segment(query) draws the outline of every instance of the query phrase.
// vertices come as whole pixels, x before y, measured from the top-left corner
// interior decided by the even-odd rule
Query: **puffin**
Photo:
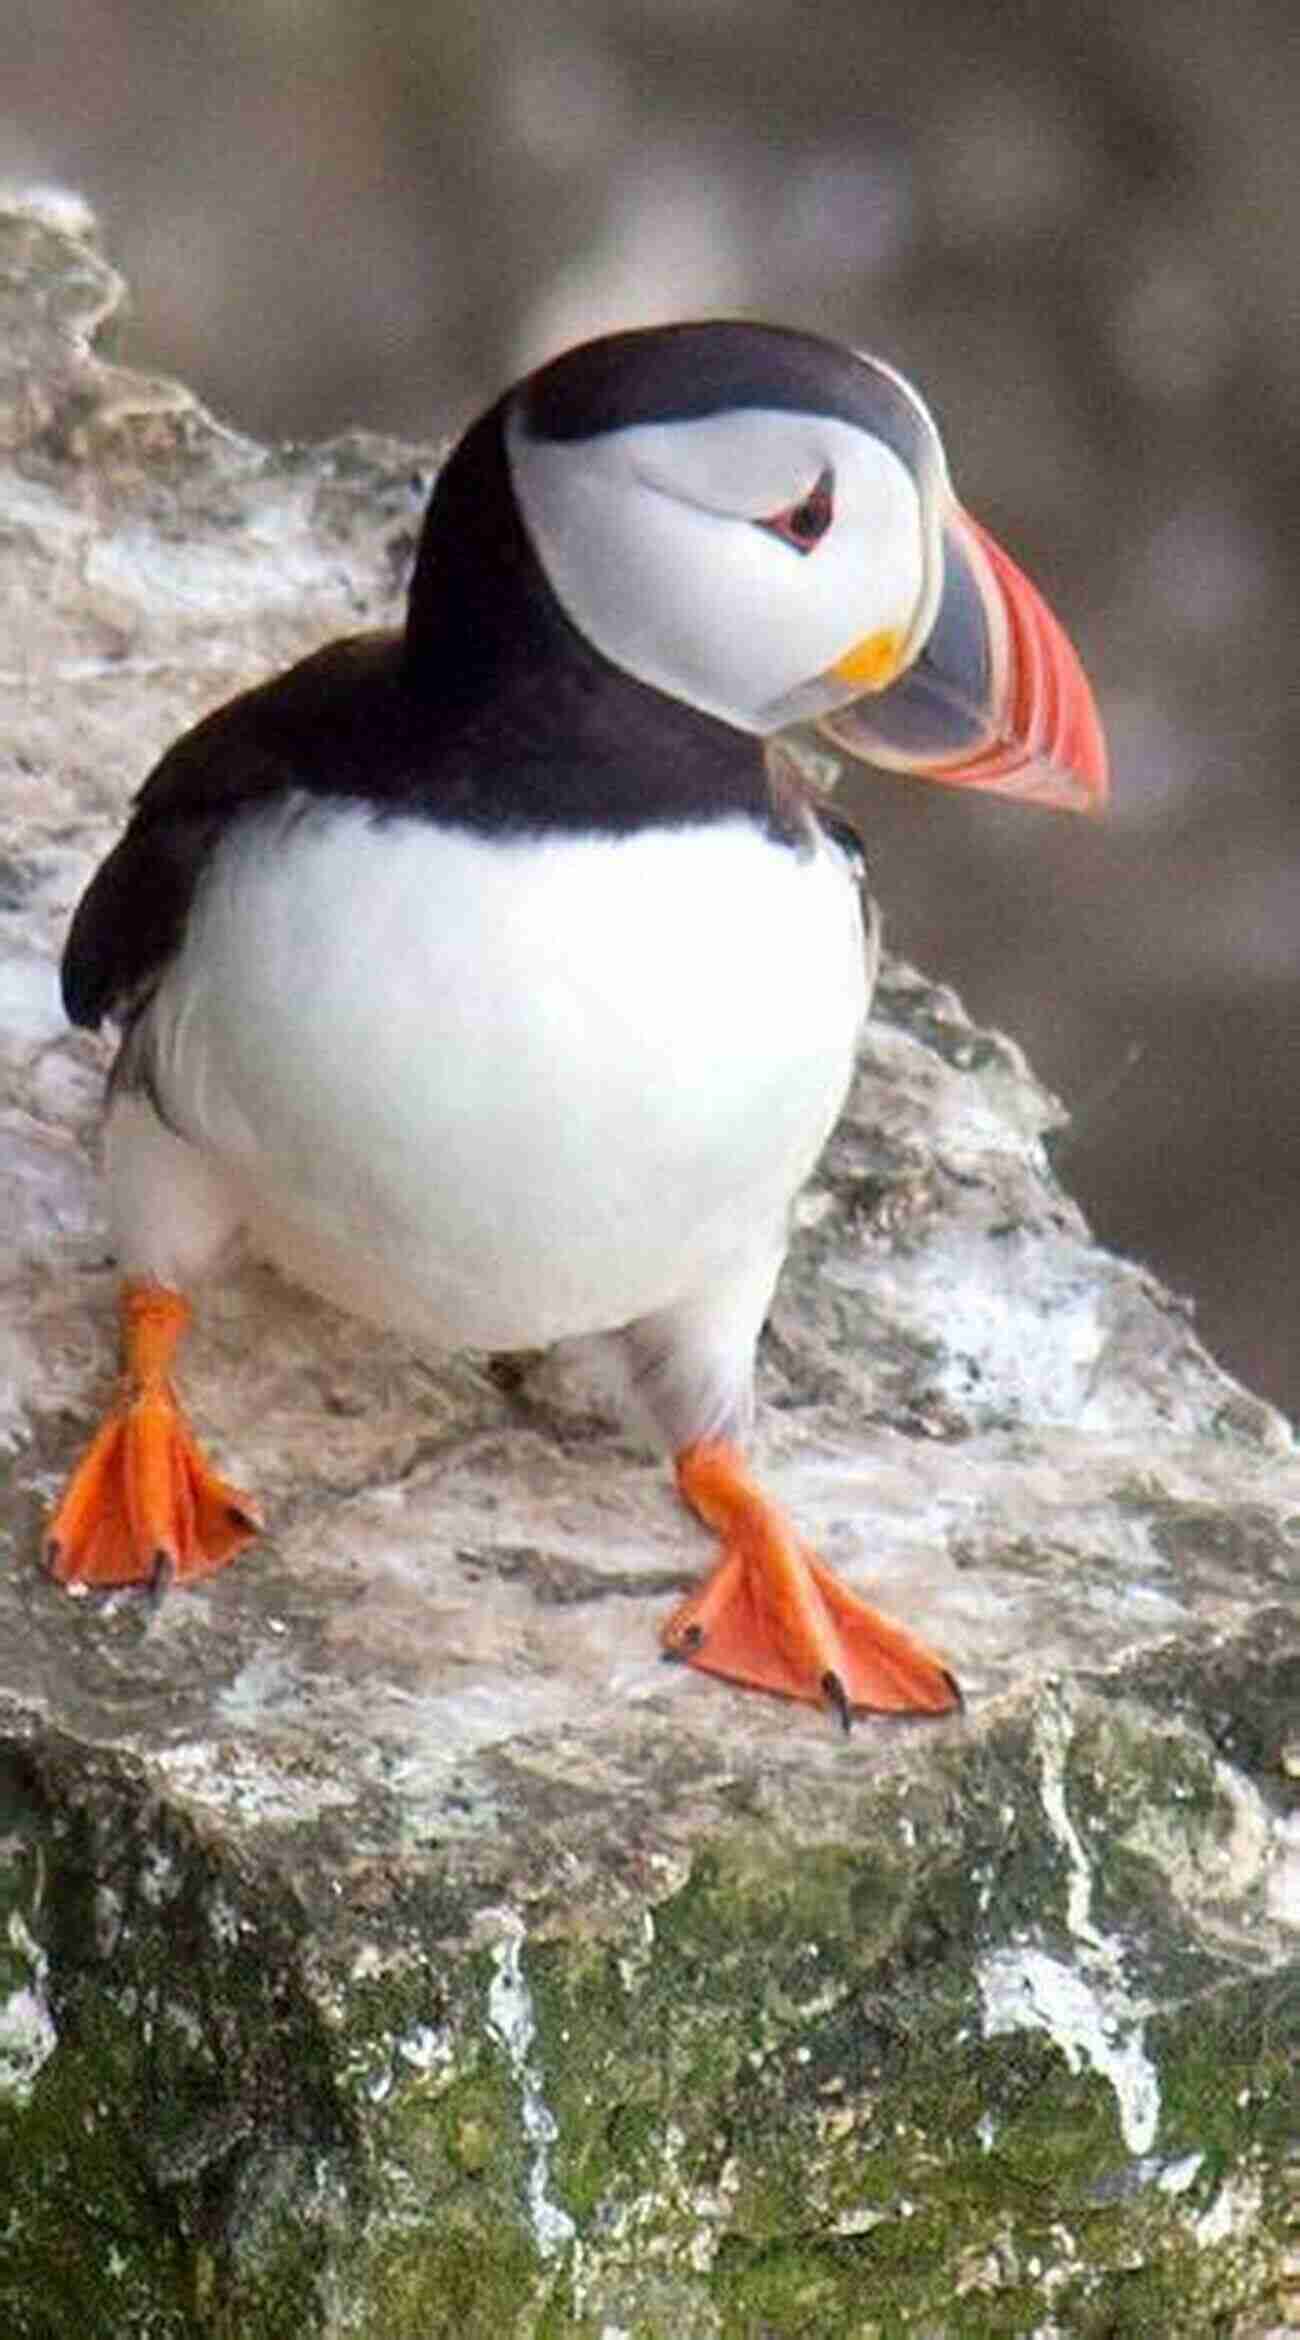
[[[438,473],[424,518],[402,627],[341,638],[213,711],[167,750],[76,908],[62,961],[63,1001],[74,1024],[118,1027],[103,1130],[112,1249],[120,1269],[121,1376],[114,1399],[48,1523],[45,1564],[67,1588],[168,1587],[219,1571],[261,1529],[258,1506],[203,1454],[171,1379],[195,1290],[244,1243],[317,1295],[424,1344],[493,1353],[583,1344],[615,1361],[631,1409],[671,1457],[681,1498],[718,1541],[711,1569],[661,1625],[663,1654],[731,1682],[826,1708],[846,1728],[859,1712],[941,1714],[961,1704],[955,1672],[910,1626],[869,1605],[831,1571],[750,1467],[755,1356],[800,1193],[844,1104],[875,977],[880,935],[855,844],[807,775],[800,740],[892,771],[1068,810],[1098,811],[1108,788],[1103,733],[1079,657],[1040,594],[954,495],[937,426],[915,389],[888,364],[801,330],[719,319],[616,332],[565,351],[508,389],[466,430]]]

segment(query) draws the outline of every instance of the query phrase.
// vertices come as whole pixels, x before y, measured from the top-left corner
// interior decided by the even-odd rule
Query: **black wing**
[[[94,1029],[106,1015],[129,1021],[180,946],[194,894],[216,845],[239,817],[296,791],[348,794],[358,787],[348,750],[392,732],[399,636],[371,635],[338,642],[275,679],[228,702],[177,740],[139,791],[126,832],[98,869],[75,911],[60,969],[65,1009],[71,1021]]]

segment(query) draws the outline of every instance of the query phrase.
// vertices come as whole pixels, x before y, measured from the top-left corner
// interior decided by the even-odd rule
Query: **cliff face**
[[[6,711],[0,861],[3,1497],[0,1599],[0,2322],[18,2340],[125,2334],[714,2340],[1156,2334],[1259,2340],[1300,2327],[1293,2105],[1297,2027],[1300,1467],[1284,1422],[1217,1370],[1166,1293],[1095,1246],[1049,1163],[1058,1114],[1009,1041],[972,1028],[952,994],[891,965],[847,1114],[802,1209],[763,1364],[768,1473],[847,1577],[923,1628],[959,1668],[970,1704],[950,1726],[862,1725],[847,1744],[821,1719],[659,1666],[655,1620],[707,1557],[657,1465],[631,1449],[553,1363],[421,1359],[247,1266],[208,1299],[185,1361],[186,1396],[219,1461],[265,1500],[270,1532],[222,1578],[164,1604],[72,1602],[38,1574],[39,1525],[111,1371],[113,1269],[105,1258],[92,1144],[106,1047],[63,1029],[54,970],[67,911],[156,752],[207,705],[335,633],[395,618],[433,456],[358,435],[311,451],[266,450],[218,428],[183,390],[117,370],[96,347],[122,295],[79,206],[48,200],[0,213],[0,469]]]

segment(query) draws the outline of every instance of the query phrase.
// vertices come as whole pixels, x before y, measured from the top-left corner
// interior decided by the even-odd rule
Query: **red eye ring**
[[[756,523],[762,529],[781,538],[801,555],[813,551],[831,525],[834,515],[834,474],[828,466],[821,473],[811,488],[793,504],[777,514]]]

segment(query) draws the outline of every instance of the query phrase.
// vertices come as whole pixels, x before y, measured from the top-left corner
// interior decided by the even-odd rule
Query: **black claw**
[[[154,1554],[153,1572],[150,1583],[150,1594],[153,1605],[158,1607],[176,1582],[177,1568],[175,1557],[160,1547]]]
[[[61,1546],[56,1538],[49,1538],[45,1544],[43,1552],[44,1565],[47,1572],[52,1575],[56,1569],[61,1555]]]
[[[665,1645],[662,1654],[663,1661],[676,1664],[683,1663],[701,1647],[705,1637],[702,1627],[697,1623],[693,1623],[682,1631],[675,1643]]]
[[[852,1726],[852,1712],[843,1683],[837,1673],[829,1669],[821,1678],[821,1690],[828,1703],[837,1715],[845,1736],[850,1735]]]
[[[965,1700],[960,1685],[955,1675],[945,1667],[942,1671],[944,1680],[951,1691],[956,1711],[964,1711]]]

